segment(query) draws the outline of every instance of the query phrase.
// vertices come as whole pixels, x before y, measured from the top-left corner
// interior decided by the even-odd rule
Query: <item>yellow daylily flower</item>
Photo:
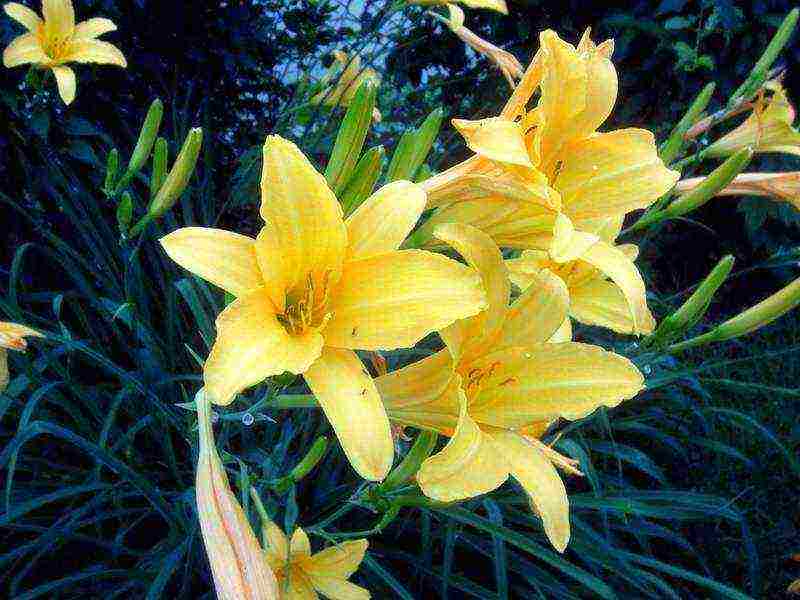
[[[800,155],[800,132],[793,127],[796,112],[779,82],[771,82],[767,88],[772,91],[772,96],[765,101],[757,102],[753,111],[742,124],[709,146],[703,153],[706,157],[727,157],[746,147],[752,147],[756,153],[784,153]]]
[[[455,4],[448,4],[449,19],[443,21],[455,35],[479,54],[485,56],[499,68],[513,90],[515,86],[515,81],[521,78],[524,72],[524,68],[514,55],[485,40],[464,25],[465,16],[463,10]]]
[[[369,591],[348,581],[363,560],[369,542],[365,539],[353,540],[332,546],[315,554],[311,553],[310,543],[307,534],[300,528],[296,528],[290,541],[278,526],[268,521],[264,526],[264,535],[268,543],[265,553],[267,562],[277,575],[280,600],[317,600],[320,594],[333,600],[367,600],[371,597]]]
[[[179,229],[160,240],[166,252],[176,263],[237,297],[216,319],[217,339],[204,366],[205,389],[213,403],[229,404],[240,391],[286,371],[303,375],[321,405],[355,470],[369,480],[383,479],[393,462],[393,448],[389,422],[375,386],[354,350],[385,350],[412,346],[424,336],[483,309],[487,303],[479,275],[471,269],[451,259],[422,250],[396,250],[417,221],[425,206],[425,194],[418,185],[405,181],[394,182],[379,189],[345,220],[339,203],[323,177],[294,144],[278,136],[268,136],[264,146],[260,214],[266,223],[256,239],[217,229],[193,227]]]
[[[34,329],[15,323],[0,321],[0,394],[6,389],[10,379],[8,365],[7,350],[14,350],[24,352],[27,348],[27,344],[26,337],[44,337],[44,335]]]
[[[783,201],[793,205],[796,209],[800,210],[800,171],[768,173],[764,172],[750,173],[744,173],[736,176],[732,182],[718,193],[717,196],[763,196],[779,201]],[[704,181],[706,177],[696,177],[679,181],[675,189],[681,194],[692,190]]]
[[[200,444],[196,480],[196,500],[202,536],[211,568],[216,593],[219,600],[278,600],[278,584],[275,576],[263,555],[263,551],[253,532],[240,504],[231,490],[227,476],[216,449],[211,425],[210,404],[202,389],[196,396]]]
[[[562,211],[581,231],[598,219],[619,217],[631,211],[647,207],[672,187],[679,174],[668,169],[658,157],[653,134],[643,129],[628,128],[605,133],[596,132],[610,114],[617,97],[617,73],[610,59],[614,47],[611,40],[595,46],[586,31],[577,47],[563,41],[552,30],[540,33],[540,48],[499,116],[472,122],[460,120],[453,121],[475,156],[421,183],[429,196],[429,208],[438,208],[421,232],[420,239],[430,236],[438,224],[457,221],[471,224],[488,233],[501,246],[528,249],[548,249],[556,215]],[[538,104],[530,110],[527,105],[537,88],[540,92]]]
[[[644,282],[634,262],[639,249],[634,245],[614,246],[614,240],[621,230],[622,218],[607,220],[595,233],[577,232],[568,218],[558,214],[551,246],[548,251],[525,250],[520,258],[507,260],[511,281],[522,290],[539,283],[539,271],[546,269],[558,276],[564,281],[570,297],[569,313],[572,318],[586,324],[605,327],[624,334],[649,334],[655,329],[655,321],[647,306]]]
[[[629,360],[596,346],[568,341],[551,343],[553,336],[569,339],[565,324],[570,299],[563,280],[545,269],[537,273],[538,283],[531,285],[509,306],[510,288],[508,273],[500,251],[488,235],[468,225],[455,223],[438,226],[436,235],[454,248],[481,273],[490,296],[487,310],[440,331],[446,348],[420,361],[376,379],[376,383],[393,423],[436,431],[451,438],[442,451],[426,460],[416,476],[423,493],[436,500],[450,502],[490,492],[511,476],[522,485],[535,511],[541,516],[547,536],[557,550],[564,551],[570,536],[568,500],[565,488],[555,466],[577,473],[575,462],[562,456],[539,440],[550,424],[559,418],[574,419],[585,417],[600,406],[612,407],[637,394],[643,388],[643,376]]]
[[[409,3],[424,6],[437,6],[450,4],[457,2],[469,8],[478,9],[484,9],[493,10],[508,15],[508,10],[507,5],[505,0],[408,0]]]
[[[73,62],[116,65],[125,68],[127,64],[125,57],[113,44],[96,39],[102,35],[116,30],[116,25],[107,18],[92,18],[76,24],[72,0],[42,0],[42,18],[29,8],[16,2],[6,3],[3,8],[8,15],[26,28],[27,32],[13,40],[3,53],[3,64],[9,68],[26,64],[33,64],[43,69],[49,69],[54,73],[61,98],[68,105],[74,100],[76,92],[76,77],[74,71],[66,65]]]
[[[351,103],[360,86],[366,81],[370,81],[376,86],[380,85],[381,77],[374,69],[367,67],[361,67],[361,58],[357,55],[351,57],[343,51],[337,50],[333,52],[334,61],[323,78],[323,83],[327,83],[336,76],[335,84],[327,87],[311,98],[310,103],[315,104],[321,104],[331,107],[348,107]],[[373,108],[373,121],[380,122],[382,117],[378,109]]]

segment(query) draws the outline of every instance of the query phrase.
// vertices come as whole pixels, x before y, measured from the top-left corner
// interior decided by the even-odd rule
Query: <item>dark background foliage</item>
[[[379,104],[384,121],[373,128],[368,145],[384,144],[390,153],[402,132],[441,105],[450,117],[492,116],[509,93],[501,76],[417,6],[385,19],[386,5],[380,1],[218,0],[74,0],[80,18],[101,14],[113,18],[120,30],[106,37],[125,52],[130,68],[78,66],[78,96],[66,109],[56,95],[52,79],[37,85],[24,68],[0,69],[0,213],[5,243],[0,245],[0,290],[11,306],[52,307],[63,327],[85,332],[77,341],[104,351],[122,372],[92,373],[85,362],[66,365],[79,374],[64,397],[96,403],[99,412],[75,430],[88,439],[108,409],[131,396],[131,412],[122,421],[132,444],[108,452],[145,471],[160,493],[191,494],[192,436],[185,415],[169,403],[187,399],[170,387],[169,398],[153,408],[141,390],[159,389],[155,381],[167,373],[198,373],[191,357],[174,353],[175,340],[150,344],[143,331],[177,337],[192,331],[190,344],[203,355],[202,334],[192,325],[204,304],[211,315],[219,308],[219,297],[170,296],[169,312],[150,307],[149,327],[139,331],[136,348],[127,348],[119,322],[105,329],[90,319],[106,302],[119,311],[130,290],[115,290],[114,270],[123,270],[122,260],[105,260],[118,241],[106,246],[76,228],[79,220],[98,230],[113,228],[115,204],[91,191],[100,187],[106,153],[112,146],[131,150],[145,109],[155,96],[166,102],[165,134],[173,157],[189,126],[205,128],[204,150],[192,192],[177,209],[180,221],[246,230],[256,227],[257,149],[266,134],[276,131],[293,139],[322,164],[333,142],[341,112],[305,106],[296,98],[297,80],[304,74],[318,78],[334,49],[363,50],[365,59],[383,75]],[[800,571],[788,558],[798,547],[797,485],[800,474],[784,453],[796,454],[800,435],[795,404],[800,366],[795,355],[777,354],[798,344],[797,319],[790,317],[765,330],[757,338],[705,350],[687,358],[688,367],[720,362],[730,366],[667,390],[656,388],[644,419],[639,405],[623,410],[614,421],[612,443],[579,438],[598,458],[607,506],[592,498],[595,481],[578,485],[575,501],[604,533],[603,543],[629,549],[636,542],[668,561],[689,567],[760,597],[777,597]],[[607,127],[642,126],[653,130],[662,141],[697,93],[710,80],[717,81],[714,109],[744,78],[793,1],[665,0],[635,2],[510,0],[510,16],[467,10],[467,26],[528,62],[537,45],[536,32],[550,27],[571,42],[591,25],[595,39],[615,38],[621,97]],[[786,205],[756,199],[715,201],[682,222],[670,222],[641,245],[653,306],[660,317],[725,254],[733,254],[747,275],[734,278],[723,289],[709,316],[714,321],[757,301],[795,275],[797,257],[792,253],[800,240],[798,213]],[[412,581],[415,593],[438,593],[450,587],[451,597],[481,596],[480,587],[511,580],[511,595],[535,573],[542,597],[559,597],[532,556],[541,545],[522,548],[508,574],[496,567],[512,546],[502,537],[466,532],[467,514],[421,515],[374,545],[399,581]],[[185,570],[205,568],[201,553],[192,553],[177,542],[180,531],[197,536],[188,502],[168,530],[154,516],[130,527],[136,552],[152,548],[143,565],[138,554],[125,555],[114,564],[119,569],[135,564],[137,576],[148,582],[164,573],[173,557],[194,556]],[[282,457],[288,464],[325,424],[313,419],[294,428],[290,420],[267,432],[231,432],[231,446],[247,459],[272,466],[259,473],[274,476]],[[646,515],[678,520],[676,542],[638,513],[623,525],[607,523],[608,497],[632,484],[646,489],[668,485],[697,495],[665,497]],[[29,253],[22,268],[14,268],[21,247],[50,235],[98,264],[85,280],[65,279],[56,254]],[[19,504],[32,499],[55,463],[66,459],[74,467],[94,471],[93,461],[59,444],[43,445],[36,465],[16,476],[26,485]],[[329,507],[331,500],[323,491],[354,484],[340,461],[297,490],[297,510],[310,515]],[[505,495],[471,505],[486,520],[534,534],[537,526]],[[456,133],[444,126],[429,163],[437,170],[456,162],[467,154]],[[74,556],[63,550],[56,555],[65,573],[91,574],[98,552],[96,545],[80,545]],[[782,55],[790,98],[800,103],[800,35]],[[148,275],[157,272],[165,280],[163,297],[177,278],[154,249],[142,250]],[[758,157],[749,170],[798,170],[798,158]],[[22,406],[3,411],[3,445],[17,432]],[[466,563],[492,557],[496,570],[470,583]],[[374,566],[368,572],[377,596],[399,592]],[[578,549],[601,579],[603,546]],[[695,548],[692,560],[674,558],[667,543],[682,543],[682,539]],[[20,31],[9,19],[0,19],[0,44],[4,46]],[[631,482],[615,466],[625,459],[638,470]],[[43,522],[15,529],[15,546]],[[708,597],[703,586],[680,588],[685,597]],[[52,579],[52,572],[39,572],[23,589]],[[118,534],[97,526],[96,538],[113,539]],[[147,432],[152,423],[163,423],[167,436]],[[113,510],[134,512],[141,507],[114,503]],[[184,582],[174,594],[205,588]],[[652,451],[652,463],[634,452],[637,447]],[[83,313],[90,289],[98,303]],[[603,436],[612,434],[602,419],[596,427]],[[163,318],[181,322],[165,333]],[[189,316],[175,307],[186,302],[192,306]],[[266,459],[261,448],[281,448]],[[619,597],[639,597],[635,586]],[[13,555],[3,555],[3,564],[17,564]],[[710,501],[712,493],[726,499],[722,505]],[[24,208],[24,214],[11,209],[8,200]],[[185,467],[173,470],[168,457]]]

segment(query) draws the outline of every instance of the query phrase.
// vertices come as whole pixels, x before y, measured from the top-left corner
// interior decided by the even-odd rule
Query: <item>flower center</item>
[[[332,271],[326,271],[322,278],[315,278],[313,274],[309,274],[305,282],[299,284],[287,293],[285,311],[277,316],[278,320],[284,327],[288,333],[299,336],[310,329],[319,329],[325,324],[330,316],[328,310]]]
[[[71,35],[62,35],[50,33],[49,35],[45,33],[44,26],[40,25],[38,29],[37,34],[45,54],[54,62],[60,61],[67,53],[71,39]]]

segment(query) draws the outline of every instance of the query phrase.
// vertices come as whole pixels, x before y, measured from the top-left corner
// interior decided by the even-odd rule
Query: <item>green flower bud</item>
[[[165,138],[159,137],[156,141],[153,156],[153,165],[150,183],[150,198],[153,199],[161,188],[166,178],[168,159],[168,144]]]
[[[201,128],[194,128],[189,133],[180,152],[177,157],[173,166],[156,195],[152,200],[148,209],[148,215],[150,219],[158,218],[172,208],[186,188],[195,168],[202,144],[203,133]]]
[[[138,172],[144,165],[149,157],[158,133],[163,115],[163,104],[158,98],[151,104],[140,132],[140,134],[130,159],[127,171],[132,175]]]
[[[294,467],[290,473],[273,484],[274,490],[278,493],[285,493],[289,488],[308,474],[318,463],[323,458],[328,446],[328,440],[326,436],[319,436],[301,461]]]
[[[109,153],[107,159],[107,164],[105,181],[103,189],[106,194],[110,194],[114,187],[114,184],[118,173],[120,156],[118,150],[114,147]]]
[[[131,194],[126,191],[122,195],[117,207],[116,216],[118,227],[121,235],[125,236],[129,230],[133,215],[133,200]]]
[[[429,457],[437,442],[438,434],[435,432],[424,430],[419,433],[414,444],[398,466],[393,470],[389,474],[379,487],[381,492],[388,492],[401,486],[415,476],[423,462]]]
[[[685,145],[684,136],[689,129],[694,125],[708,105],[713,95],[716,86],[713,82],[706,85],[696,98],[690,107],[675,127],[667,140],[662,146],[660,150],[660,157],[665,164],[671,163],[681,152]]]
[[[344,214],[349,215],[371,194],[380,175],[385,152],[382,145],[368,149],[358,162],[352,175],[340,197]]]

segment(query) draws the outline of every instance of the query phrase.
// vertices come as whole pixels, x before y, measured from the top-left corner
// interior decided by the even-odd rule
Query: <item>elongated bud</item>
[[[113,191],[119,168],[119,162],[120,156],[117,149],[113,148],[109,153],[107,159],[107,164],[105,181],[103,190],[108,194]]]
[[[405,131],[400,139],[387,169],[386,178],[387,183],[398,180],[413,180],[417,171],[427,157],[439,131],[444,117],[444,112],[442,108],[438,108],[431,112],[419,128]]]
[[[283,477],[276,482],[273,487],[277,493],[285,493],[289,488],[308,474],[318,463],[323,457],[327,449],[328,444],[328,440],[326,436],[319,436],[304,457],[292,470],[287,476]]]
[[[377,146],[366,151],[357,164],[349,181],[341,196],[341,202],[345,216],[350,214],[371,194],[380,175],[385,153],[384,146]]]
[[[196,396],[200,440],[196,482],[197,506],[202,535],[211,568],[218,600],[278,600],[277,581],[265,558],[262,550],[238,501],[230,488],[227,476],[215,447],[210,418],[210,405],[202,388]]]
[[[681,152],[685,144],[684,136],[697,121],[705,110],[709,103],[715,90],[715,83],[712,82],[706,85],[695,99],[690,107],[675,127],[667,140],[662,146],[659,153],[662,160],[665,164],[671,163]]]
[[[724,256],[697,288],[693,294],[675,312],[663,319],[654,333],[647,341],[648,344],[657,343],[669,343],[693,327],[703,316],[706,312],[717,291],[727,278],[735,262],[731,255]]]
[[[793,205],[796,209],[800,210],[800,170],[791,172],[763,173],[744,173],[739,175],[727,186],[716,195],[721,196],[758,196],[767,197],[776,201],[784,201]],[[703,181],[702,177],[680,180],[676,186],[677,192],[688,191],[694,188]]]
[[[168,159],[168,144],[165,138],[159,137],[156,141],[153,156],[153,164],[150,182],[150,198],[154,199],[161,188],[166,178]]]
[[[186,188],[195,168],[202,144],[203,133],[201,128],[194,128],[189,133],[184,144],[163,184],[151,202],[148,211],[148,215],[151,219],[159,217],[168,211],[180,197]]]
[[[379,486],[379,490],[383,492],[387,492],[398,488],[413,478],[419,470],[422,463],[429,457],[435,446],[438,436],[436,432],[424,430],[419,433],[414,444],[398,466],[393,470],[389,474],[386,478]]]
[[[151,105],[146,116],[126,171],[132,175],[138,172],[146,163],[157,137],[163,115],[163,103],[157,98]]]
[[[131,224],[133,215],[133,200],[129,191],[124,191],[122,195],[117,207],[116,213],[116,217],[119,231],[121,235],[126,236]]]

